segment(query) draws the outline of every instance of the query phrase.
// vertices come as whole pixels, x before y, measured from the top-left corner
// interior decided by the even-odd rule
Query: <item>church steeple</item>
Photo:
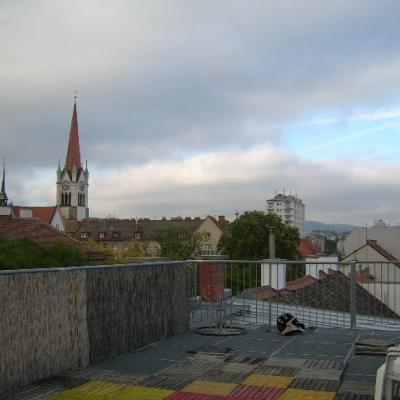
[[[76,95],[74,98],[74,104],[72,117],[71,122],[69,140],[68,148],[66,158],[65,164],[65,168],[71,173],[74,165],[78,171],[82,167],[81,162],[79,138],[77,112]]]
[[[76,96],[75,96],[69,136],[69,140],[65,164],[62,170],[59,165],[57,171],[57,203],[66,219],[81,220],[89,217],[88,197],[89,175],[88,170],[83,168],[81,161],[78,127]]]
[[[4,206],[6,207],[8,202],[8,198],[5,191],[5,160],[3,163],[3,167],[2,182],[0,194],[0,206]]]

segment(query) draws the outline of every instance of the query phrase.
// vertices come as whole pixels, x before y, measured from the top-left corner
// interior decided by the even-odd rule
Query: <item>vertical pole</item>
[[[270,228],[269,233],[269,259],[274,260],[276,257],[276,250],[275,233],[273,229],[274,228]]]
[[[356,329],[356,315],[357,311],[356,302],[357,301],[356,296],[356,263],[355,261],[351,263],[350,285],[350,325],[351,329]]]
[[[269,319],[268,326],[270,332],[272,329],[272,308],[271,297],[270,295],[268,300],[269,314]],[[271,262],[268,263],[269,273],[269,289],[272,290],[271,281],[272,269]]]

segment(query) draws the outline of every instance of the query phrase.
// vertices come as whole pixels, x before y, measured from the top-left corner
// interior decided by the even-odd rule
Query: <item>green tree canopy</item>
[[[183,227],[178,228],[159,229],[155,231],[152,236],[155,241],[159,244],[159,249],[158,256],[167,258],[173,260],[185,260],[195,256],[200,252],[202,244],[204,240],[203,234],[195,232],[191,232]]]
[[[299,258],[297,250],[297,246],[300,239],[298,229],[284,224],[279,216],[275,214],[267,214],[261,211],[247,211],[229,225],[227,234],[221,237],[219,244],[220,251],[227,255],[232,259],[257,260],[269,258],[269,235],[270,229],[274,229],[276,240],[276,257],[290,260],[294,260]]]
[[[49,267],[62,267],[84,265],[87,261],[87,257],[76,247],[68,243],[60,241],[54,243],[48,247],[43,247],[36,242],[29,238],[24,238],[12,240],[0,237],[0,269],[38,268]]]

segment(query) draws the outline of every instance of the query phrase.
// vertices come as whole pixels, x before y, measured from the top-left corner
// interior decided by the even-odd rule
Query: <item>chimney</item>
[[[223,227],[225,227],[226,223],[226,220],[224,215],[220,215],[219,217],[218,215],[218,220],[219,224]]]
[[[261,286],[269,286],[276,290],[280,290],[286,288],[286,264],[281,262],[278,260],[263,260],[261,266]]]

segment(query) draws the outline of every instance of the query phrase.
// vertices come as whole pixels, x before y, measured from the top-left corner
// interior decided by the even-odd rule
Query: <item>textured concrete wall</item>
[[[6,274],[0,272],[0,393],[17,386],[84,366],[96,361],[184,331],[188,328],[190,309],[190,296],[192,292],[192,273],[189,267],[181,264],[167,265],[95,268],[40,271]]]

